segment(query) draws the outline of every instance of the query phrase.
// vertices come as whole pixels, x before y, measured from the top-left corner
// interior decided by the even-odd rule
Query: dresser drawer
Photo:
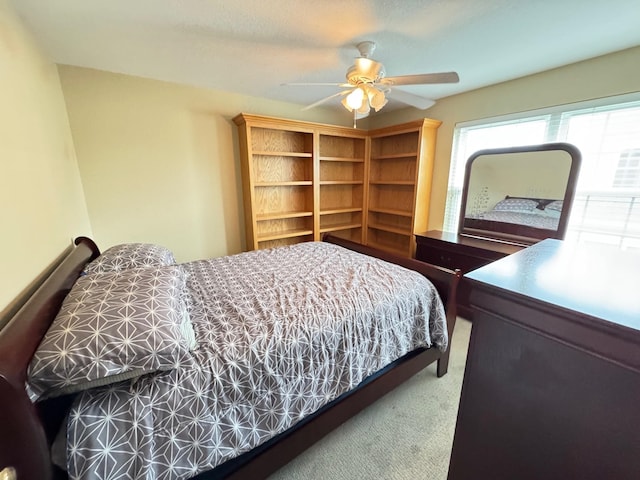
[[[485,240],[474,239],[440,231],[430,231],[416,235],[416,259],[425,262],[450,269],[459,269],[464,274],[477,269],[522,249],[523,247]],[[458,288],[457,300],[458,306],[458,314],[470,319],[471,313],[469,302],[469,286],[464,276]]]
[[[429,263],[451,269],[459,269],[464,273],[475,269],[494,261],[494,259],[468,255],[445,249],[424,245],[418,244],[416,252],[416,259]]]

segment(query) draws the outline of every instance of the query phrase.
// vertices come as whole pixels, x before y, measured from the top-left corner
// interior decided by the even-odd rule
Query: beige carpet
[[[471,323],[458,317],[454,332],[448,374],[441,378],[437,378],[435,364],[424,370],[337,429],[270,477],[269,480],[332,480],[336,479],[353,480],[379,479],[390,480],[410,480],[421,479],[446,480],[469,338]]]

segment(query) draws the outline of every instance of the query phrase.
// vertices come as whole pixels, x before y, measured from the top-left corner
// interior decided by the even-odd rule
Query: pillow
[[[563,207],[563,201],[561,200],[556,200],[551,202],[545,206],[545,210],[547,210],[561,212]]]
[[[101,255],[86,266],[83,273],[85,274],[111,272],[134,268],[145,267],[155,267],[176,264],[173,253],[166,248],[159,245],[147,243],[127,243],[114,246],[104,251]]]
[[[142,268],[80,277],[64,300],[60,310],[36,351],[28,369],[28,390],[32,400],[45,396],[50,397],[79,391],[136,377],[147,373],[175,368],[189,356],[192,339],[183,333],[188,314],[183,292],[186,282],[186,272],[179,266]]]
[[[520,212],[518,213],[535,213],[536,208],[539,203],[535,200],[531,199],[519,198],[506,198],[498,202],[493,209],[495,211]]]

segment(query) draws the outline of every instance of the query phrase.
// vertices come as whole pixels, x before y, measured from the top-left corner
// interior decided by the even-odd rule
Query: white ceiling
[[[284,82],[341,82],[358,53],[355,46],[359,41],[372,40],[378,44],[373,58],[383,63],[389,76],[457,70],[461,79],[460,84],[401,87],[409,92],[437,99],[631,47],[640,45],[640,0],[197,0],[9,0],[49,56],[55,62],[228,91],[306,105],[338,91],[337,87],[304,87],[282,86]],[[327,105],[342,108],[337,99]],[[385,109],[401,106],[391,102]]]

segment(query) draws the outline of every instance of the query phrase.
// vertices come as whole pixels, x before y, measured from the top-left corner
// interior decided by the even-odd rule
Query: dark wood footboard
[[[323,237],[323,241],[336,244],[352,250],[390,262],[418,272],[430,280],[436,288],[445,307],[448,334],[451,339],[455,325],[457,313],[456,308],[456,302],[457,290],[462,274],[460,270],[451,270],[431,264],[413,259],[396,255],[331,235],[327,234]],[[439,378],[446,373],[448,368],[449,348],[438,360],[438,367],[437,372]]]
[[[64,477],[52,467],[49,450],[52,438],[62,421],[64,409],[71,399],[63,398],[33,406],[24,389],[27,367],[37,347],[57,313],[64,299],[86,264],[99,255],[99,250],[92,240],[81,237],[75,240],[75,245],[16,314],[8,321],[0,332],[0,470],[6,467],[15,467],[18,480],[44,480]],[[345,394],[322,409],[266,444],[209,472],[199,475],[197,479],[216,478],[253,479],[263,478],[279,468],[338,426],[431,363],[438,361],[437,375],[442,377],[447,371],[449,350],[442,352],[436,349],[419,349],[406,355],[367,380],[357,389]],[[323,240],[415,270],[427,277],[436,287],[446,307],[449,338],[452,334],[456,316],[455,305],[456,291],[461,273],[406,258],[400,257],[327,234]]]

